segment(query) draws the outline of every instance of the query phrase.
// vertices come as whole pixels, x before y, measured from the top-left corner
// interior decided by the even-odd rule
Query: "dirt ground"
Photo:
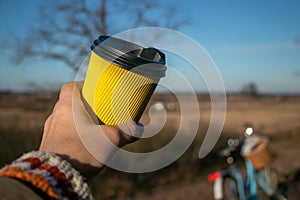
[[[227,106],[226,119],[223,131],[226,136],[231,137],[243,132],[245,122],[252,122],[254,126],[255,131],[270,138],[270,148],[273,155],[273,159],[271,166],[277,173],[279,181],[283,183],[288,187],[287,192],[289,195],[289,199],[300,199],[300,176],[299,178],[300,162],[299,156],[300,150],[300,97],[273,96],[271,97],[250,98],[237,95],[227,97]],[[134,198],[123,198],[126,199],[142,199],[146,200],[154,199],[158,200],[162,199],[167,200],[200,199],[212,199],[212,185],[208,183],[206,177],[204,176],[192,182],[173,184],[157,188],[148,192],[143,191],[136,194]],[[199,100],[201,111],[201,120],[208,123],[210,116],[210,105],[207,99]]]
[[[221,137],[225,138],[232,137],[236,137],[244,131],[244,123],[249,121],[253,123],[256,132],[270,137],[271,141],[270,145],[273,156],[273,161],[271,165],[277,172],[280,180],[287,183],[294,191],[293,195],[297,200],[300,187],[295,187],[290,184],[299,185],[300,176],[298,176],[300,168],[299,152],[300,148],[300,96],[272,96],[248,97],[237,95],[228,95],[227,100],[226,119]],[[44,121],[50,113],[57,98],[57,94],[20,95],[10,94],[0,94],[0,128],[8,133],[0,133],[1,141],[2,151],[0,154],[1,162],[5,162],[21,152],[37,146],[41,136]],[[130,195],[124,194],[120,196],[114,195],[98,198],[102,194],[96,194],[96,199],[114,199],[129,200],[142,199],[146,200],[154,199],[158,200],[162,199],[166,200],[197,199],[212,199],[212,185],[206,181],[206,172],[194,178],[180,181],[169,182],[165,184],[157,184],[160,186],[139,190],[133,190]],[[149,104],[153,105],[159,101],[166,106],[171,104],[167,110],[167,114],[170,120],[169,124],[177,127],[180,120],[180,112],[178,103],[173,96],[154,96]],[[32,134],[35,139],[34,142],[21,146],[17,151],[15,145],[12,150],[7,141],[13,141],[14,138],[20,139],[20,135],[9,140],[12,135],[11,130],[16,134],[23,134],[24,130],[29,130],[28,134]],[[200,123],[204,124],[208,124],[210,119],[210,99],[206,96],[198,97],[201,114]],[[194,120],[192,115],[190,115],[190,124],[199,123],[198,119]],[[7,157],[8,152],[14,153]],[[125,179],[125,184],[129,184]],[[24,137],[28,137],[28,135],[23,135]]]

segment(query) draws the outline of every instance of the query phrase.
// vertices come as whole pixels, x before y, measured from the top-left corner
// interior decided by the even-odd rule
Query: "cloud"
[[[215,49],[220,52],[225,53],[223,52],[230,53],[249,53],[262,52],[281,51],[296,50],[300,50],[300,45],[295,44],[297,43],[287,42],[280,42],[276,43],[269,43],[251,44],[247,44],[229,45],[216,47]]]
[[[294,41],[296,45],[300,46],[300,36],[298,36]]]

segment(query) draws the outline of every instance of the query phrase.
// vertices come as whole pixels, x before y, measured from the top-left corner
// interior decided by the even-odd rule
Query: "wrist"
[[[29,184],[47,194],[50,198],[57,199],[92,199],[92,197],[88,186],[84,179],[77,170],[72,167],[71,164],[64,160],[59,156],[53,153],[47,152],[37,151],[33,151],[25,154],[10,164],[6,166],[0,170],[0,176],[5,176],[17,179],[21,181]]]

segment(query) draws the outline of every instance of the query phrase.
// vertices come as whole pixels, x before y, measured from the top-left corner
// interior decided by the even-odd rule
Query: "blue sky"
[[[227,91],[239,91],[242,86],[250,82],[255,83],[261,92],[274,93],[300,93],[300,44],[296,44],[295,40],[300,37],[300,1],[282,1],[277,0],[271,1],[264,0],[240,1],[223,1],[219,0],[203,1],[190,0],[186,1],[179,1],[167,0],[171,3],[181,3],[182,12],[187,12],[193,24],[180,29],[181,32],[194,39],[206,49],[216,64],[222,76]],[[32,1],[0,0],[0,43],[2,47],[0,51],[0,90],[23,90],[33,86],[33,82],[45,88],[57,87],[64,82],[74,80],[74,75],[70,69],[57,62],[34,58],[28,59],[19,66],[14,66],[9,57],[14,50],[8,45],[2,45],[4,40],[14,40],[14,35],[23,34],[31,21],[36,16],[38,5],[47,1],[30,0]]]

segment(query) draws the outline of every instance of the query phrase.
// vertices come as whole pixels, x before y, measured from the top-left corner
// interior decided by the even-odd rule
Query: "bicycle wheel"
[[[271,170],[269,166],[267,166],[262,169],[257,171],[256,174],[256,178],[259,185],[264,192],[269,196],[271,196],[275,194],[277,189],[277,176],[275,172]]]
[[[227,178],[223,180],[223,184],[224,198],[226,200],[237,200],[239,199],[238,194],[236,181],[234,179],[230,178]]]
[[[257,181],[259,185],[265,193],[269,196],[271,200],[287,200],[287,198],[279,192],[278,187],[278,181],[276,172],[273,170],[268,166],[256,172],[256,175]]]

